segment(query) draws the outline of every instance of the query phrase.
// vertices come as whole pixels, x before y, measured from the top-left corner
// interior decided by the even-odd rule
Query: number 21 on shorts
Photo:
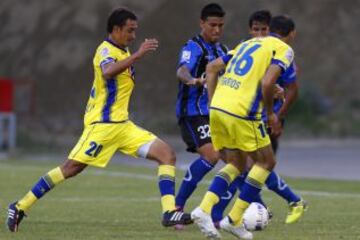
[[[91,141],[89,145],[89,147],[85,152],[85,154],[91,157],[97,157],[98,155],[101,151],[103,147],[101,144],[99,144],[95,143],[97,142]]]

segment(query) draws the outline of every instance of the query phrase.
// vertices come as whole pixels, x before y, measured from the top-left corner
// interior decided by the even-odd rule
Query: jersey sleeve
[[[191,41],[189,41],[182,49],[180,53],[179,63],[178,64],[178,68],[184,65],[185,65],[191,73],[193,69],[194,69],[199,61],[202,54],[202,51],[200,47],[195,43]]]
[[[296,82],[296,67],[294,62],[292,62],[288,68],[287,68],[285,72],[284,71],[280,77],[285,85],[293,83],[295,80]]]
[[[294,52],[291,47],[284,43],[280,43],[282,44],[278,44],[273,51],[274,54],[272,59],[271,64],[274,64],[280,66],[284,73],[287,70],[293,61],[294,59]]]
[[[99,56],[99,64],[102,69],[104,65],[105,65],[112,62],[116,62],[117,61],[117,57],[116,56],[111,50],[111,49],[106,46],[102,46],[98,51]]]

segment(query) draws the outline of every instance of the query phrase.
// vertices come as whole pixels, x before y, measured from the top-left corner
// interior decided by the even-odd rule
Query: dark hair
[[[270,24],[270,32],[278,34],[283,37],[284,37],[288,36],[291,31],[295,30],[295,24],[293,20],[289,17],[284,15],[280,15],[280,16],[273,17]]]
[[[216,3],[210,3],[203,7],[202,11],[201,12],[201,17],[200,15],[201,20],[205,21],[208,17],[223,17],[225,16],[225,12],[224,11],[220,5]]]
[[[271,20],[272,16],[271,12],[268,10],[260,10],[253,13],[252,13],[249,19],[249,27],[251,28],[254,22],[258,22],[263,23],[267,25],[269,25]]]
[[[117,26],[121,27],[125,25],[127,20],[129,19],[133,20],[137,20],[137,19],[136,15],[132,12],[125,8],[118,8],[114,10],[110,15],[107,22],[107,32],[110,33],[113,31],[113,27],[116,26]]]

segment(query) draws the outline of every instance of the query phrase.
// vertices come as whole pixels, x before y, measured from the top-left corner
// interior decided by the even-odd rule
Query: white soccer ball
[[[246,229],[250,231],[256,231],[263,230],[268,225],[269,221],[269,214],[267,210],[262,204],[256,202],[252,202],[249,206],[244,213],[243,218],[243,222],[245,226]]]

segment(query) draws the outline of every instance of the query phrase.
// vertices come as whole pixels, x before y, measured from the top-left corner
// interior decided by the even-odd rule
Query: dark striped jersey
[[[219,57],[226,55],[228,49],[223,44],[219,43],[214,44],[205,42],[205,41],[199,34],[186,43],[181,50],[179,60],[178,67],[186,66],[193,78],[200,78],[205,71],[207,63],[214,60]],[[176,114],[178,118],[188,116],[209,115],[208,104],[208,98],[206,86],[189,86],[179,81],[176,108]]]

